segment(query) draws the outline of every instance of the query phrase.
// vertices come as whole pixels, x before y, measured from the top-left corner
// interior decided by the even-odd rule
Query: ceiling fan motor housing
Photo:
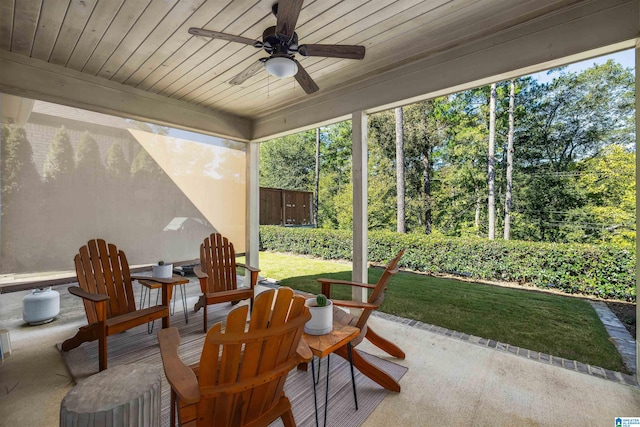
[[[278,35],[276,32],[276,26],[271,26],[264,30],[262,38],[264,50],[271,55],[292,57],[295,52],[297,52],[298,44],[298,35],[294,32],[293,36],[290,39],[283,35]]]

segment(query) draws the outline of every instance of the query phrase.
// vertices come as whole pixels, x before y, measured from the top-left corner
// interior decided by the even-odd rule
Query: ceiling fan
[[[262,58],[231,79],[228,83],[236,85],[241,84],[264,68],[270,74],[281,79],[293,76],[307,94],[315,93],[319,88],[303,67],[294,57],[296,53],[306,57],[313,56],[353,59],[363,59],[365,54],[365,47],[356,45],[298,44],[298,36],[294,29],[302,7],[303,0],[282,0],[272,6],[272,11],[277,20],[276,26],[269,27],[263,32],[262,41],[255,40],[248,38],[200,28],[192,28],[188,30],[190,34],[246,44],[263,50],[271,56]]]

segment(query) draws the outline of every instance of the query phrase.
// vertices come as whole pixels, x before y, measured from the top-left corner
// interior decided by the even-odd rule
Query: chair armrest
[[[161,356],[166,377],[171,387],[176,393],[181,401],[187,404],[197,403],[200,399],[200,393],[197,378],[192,369],[183,362],[179,357],[178,352],[178,348],[180,341],[180,336],[178,331],[174,326],[166,329],[161,329],[157,333]]]
[[[355,308],[366,309],[370,309],[375,310],[379,308],[380,304],[369,303],[365,302],[350,301],[342,300],[337,300],[331,299],[332,303],[336,306],[340,307]]]
[[[375,288],[375,285],[372,285],[364,283],[334,279],[324,278],[320,278],[316,280],[321,284],[322,292],[327,298],[331,298],[331,285],[334,284],[353,286],[371,289]]]
[[[194,273],[198,279],[207,279],[208,277],[208,275],[203,271],[201,266],[197,266],[193,268]]]
[[[323,278],[319,278],[316,280],[322,284],[336,284],[354,286],[363,288],[367,288],[371,289],[375,288],[376,285],[362,283],[360,282],[355,282],[342,280]]]
[[[236,266],[239,267],[244,268],[252,272],[259,272],[260,270],[260,269],[252,267],[242,263],[237,263]]]
[[[313,354],[310,348],[304,339],[301,338],[298,345],[297,349],[297,353],[301,360],[300,362],[303,363],[307,363],[312,360]]]
[[[67,288],[69,292],[74,295],[91,301],[96,303],[109,300],[108,296],[101,294],[90,293],[85,291],[77,286]]]

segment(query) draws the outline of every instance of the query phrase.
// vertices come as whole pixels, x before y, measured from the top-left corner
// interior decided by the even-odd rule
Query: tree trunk
[[[495,171],[494,167],[495,157],[495,142],[496,108],[496,84],[491,84],[490,107],[489,138],[488,161],[488,238],[491,240],[495,239]]]
[[[510,80],[509,114],[508,146],[507,151],[506,189],[505,202],[504,231],[504,240],[510,240],[510,217],[512,201],[512,182],[513,162],[514,148],[513,144],[514,130],[514,111],[515,85],[514,80]]]
[[[315,226],[318,227],[318,214],[319,192],[319,186],[320,164],[320,128],[316,128],[316,134],[315,167],[315,197],[313,209]]]
[[[432,231],[432,220],[431,197],[431,174],[432,166],[430,149],[424,155],[423,159],[424,165],[424,180],[425,202],[425,232],[428,236]]]
[[[404,233],[406,232],[405,214],[405,178],[404,155],[404,143],[403,120],[403,114],[402,107],[400,107],[395,109],[396,149],[396,177],[397,199],[397,232]]]
[[[481,200],[478,188],[476,187],[474,192],[476,199],[475,218],[474,225],[476,232],[476,233],[479,237],[480,222]]]

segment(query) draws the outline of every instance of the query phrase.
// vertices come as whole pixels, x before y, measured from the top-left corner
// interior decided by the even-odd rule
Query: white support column
[[[246,265],[257,268],[259,268],[259,143],[255,142],[248,142],[246,145],[246,214],[245,231],[246,241],[245,245],[246,261]]]
[[[638,145],[637,140],[640,129],[640,45],[640,41],[636,43],[635,56],[635,83],[636,105],[636,153],[638,150]],[[640,273],[638,269],[640,258],[638,258],[638,254],[640,254],[640,244],[636,235],[636,319],[640,318],[640,304],[638,304],[638,289],[640,286]],[[640,332],[636,327],[636,365],[637,369],[636,376],[637,381],[640,383]],[[640,212],[640,199],[638,196],[638,184],[640,178],[637,172],[640,168],[640,159],[636,155],[636,212]],[[636,219],[636,230],[638,230],[638,219]]]
[[[367,114],[362,111],[352,113],[352,171],[353,193],[353,264],[352,281],[368,283],[367,257],[368,245],[368,220],[367,209],[368,205],[367,190],[368,167],[367,162]],[[366,301],[367,295],[366,289],[352,287],[352,298],[356,301]]]

